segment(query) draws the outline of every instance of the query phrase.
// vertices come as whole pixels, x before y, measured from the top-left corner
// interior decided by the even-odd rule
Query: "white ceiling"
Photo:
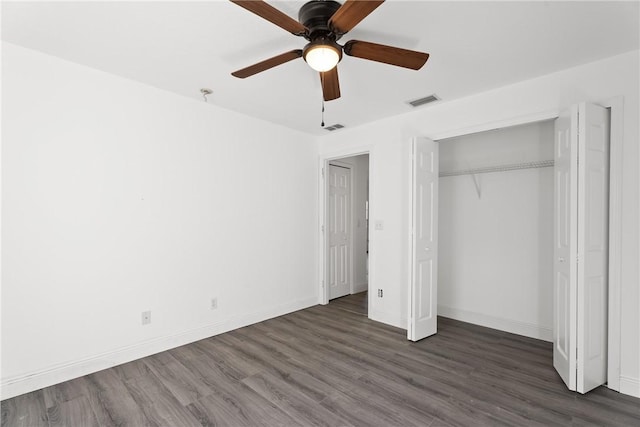
[[[204,87],[214,90],[210,103],[315,135],[328,134],[320,126],[321,90],[318,76],[301,58],[243,80],[232,77],[231,72],[272,56],[304,46],[305,41],[227,1],[199,2],[2,2],[2,39],[13,43],[196,99],[202,99],[199,90]],[[639,2],[544,1],[524,2],[395,1],[388,0],[341,40],[359,39],[428,52],[431,56],[423,70],[414,71],[345,56],[339,66],[342,98],[326,103],[325,123],[329,125],[340,123],[350,127],[410,111],[407,101],[435,93],[445,102],[458,98],[639,48]],[[294,18],[304,1],[269,1],[273,5]]]

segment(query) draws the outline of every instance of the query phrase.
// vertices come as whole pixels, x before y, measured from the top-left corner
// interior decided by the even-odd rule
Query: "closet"
[[[412,146],[410,213],[410,269],[408,339],[415,341],[436,333],[438,315],[553,342],[553,365],[569,389],[583,393],[607,382],[609,199],[609,168],[610,120],[608,108],[584,103],[573,106],[556,119],[478,133],[434,142],[426,138],[414,138]]]
[[[553,308],[553,201],[554,121],[544,121],[488,131],[439,141],[439,171],[438,315],[548,341],[552,340]]]

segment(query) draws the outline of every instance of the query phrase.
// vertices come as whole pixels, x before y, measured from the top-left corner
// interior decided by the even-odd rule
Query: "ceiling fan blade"
[[[329,27],[333,29],[333,31],[340,34],[344,34],[348,32],[385,1],[383,0],[347,0],[332,16],[329,21]]]
[[[324,72],[320,72],[320,75],[323,92],[323,96],[325,101],[330,101],[336,99],[340,97],[340,91],[338,73],[337,66],[332,69],[328,71]]]
[[[344,53],[347,55],[411,69],[416,70],[420,69],[426,62],[429,57],[428,53],[419,52],[385,45],[355,40],[350,40],[344,46]]]
[[[261,0],[229,0],[232,2],[284,29],[295,35],[302,35],[306,33],[306,29],[304,26],[294,19],[265,2]]]
[[[245,78],[277,66],[298,58],[302,56],[302,50],[293,50],[276,56],[231,73],[234,76],[240,78]]]

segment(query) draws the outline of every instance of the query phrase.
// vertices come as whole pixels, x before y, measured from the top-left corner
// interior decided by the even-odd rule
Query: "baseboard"
[[[407,319],[397,314],[393,313],[389,313],[381,311],[369,309],[369,318],[372,320],[390,325],[399,328],[407,330]]]
[[[54,366],[38,371],[3,379],[0,383],[0,400],[6,399],[76,378],[164,351],[236,329],[309,307],[317,304],[317,297],[310,298],[289,302],[270,309],[231,317],[224,320],[177,333],[156,338],[85,358]]]
[[[640,379],[623,376],[620,376],[620,388],[619,392],[621,393],[640,398]]]
[[[354,284],[353,290],[353,294],[363,292],[368,290],[368,283],[363,283],[355,285]]]
[[[256,312],[229,317],[225,323],[225,330],[219,333],[226,332],[277,317],[313,306],[318,305],[317,296],[294,301],[277,306],[271,309],[258,311]]]
[[[444,317],[462,321],[503,331],[546,341],[551,342],[553,341],[552,329],[534,324],[507,319],[450,307],[438,305],[438,315]]]

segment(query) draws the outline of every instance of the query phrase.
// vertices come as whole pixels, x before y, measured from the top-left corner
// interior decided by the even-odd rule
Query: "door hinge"
[[[321,226],[321,230],[324,234],[324,228],[325,230],[324,225]]]

